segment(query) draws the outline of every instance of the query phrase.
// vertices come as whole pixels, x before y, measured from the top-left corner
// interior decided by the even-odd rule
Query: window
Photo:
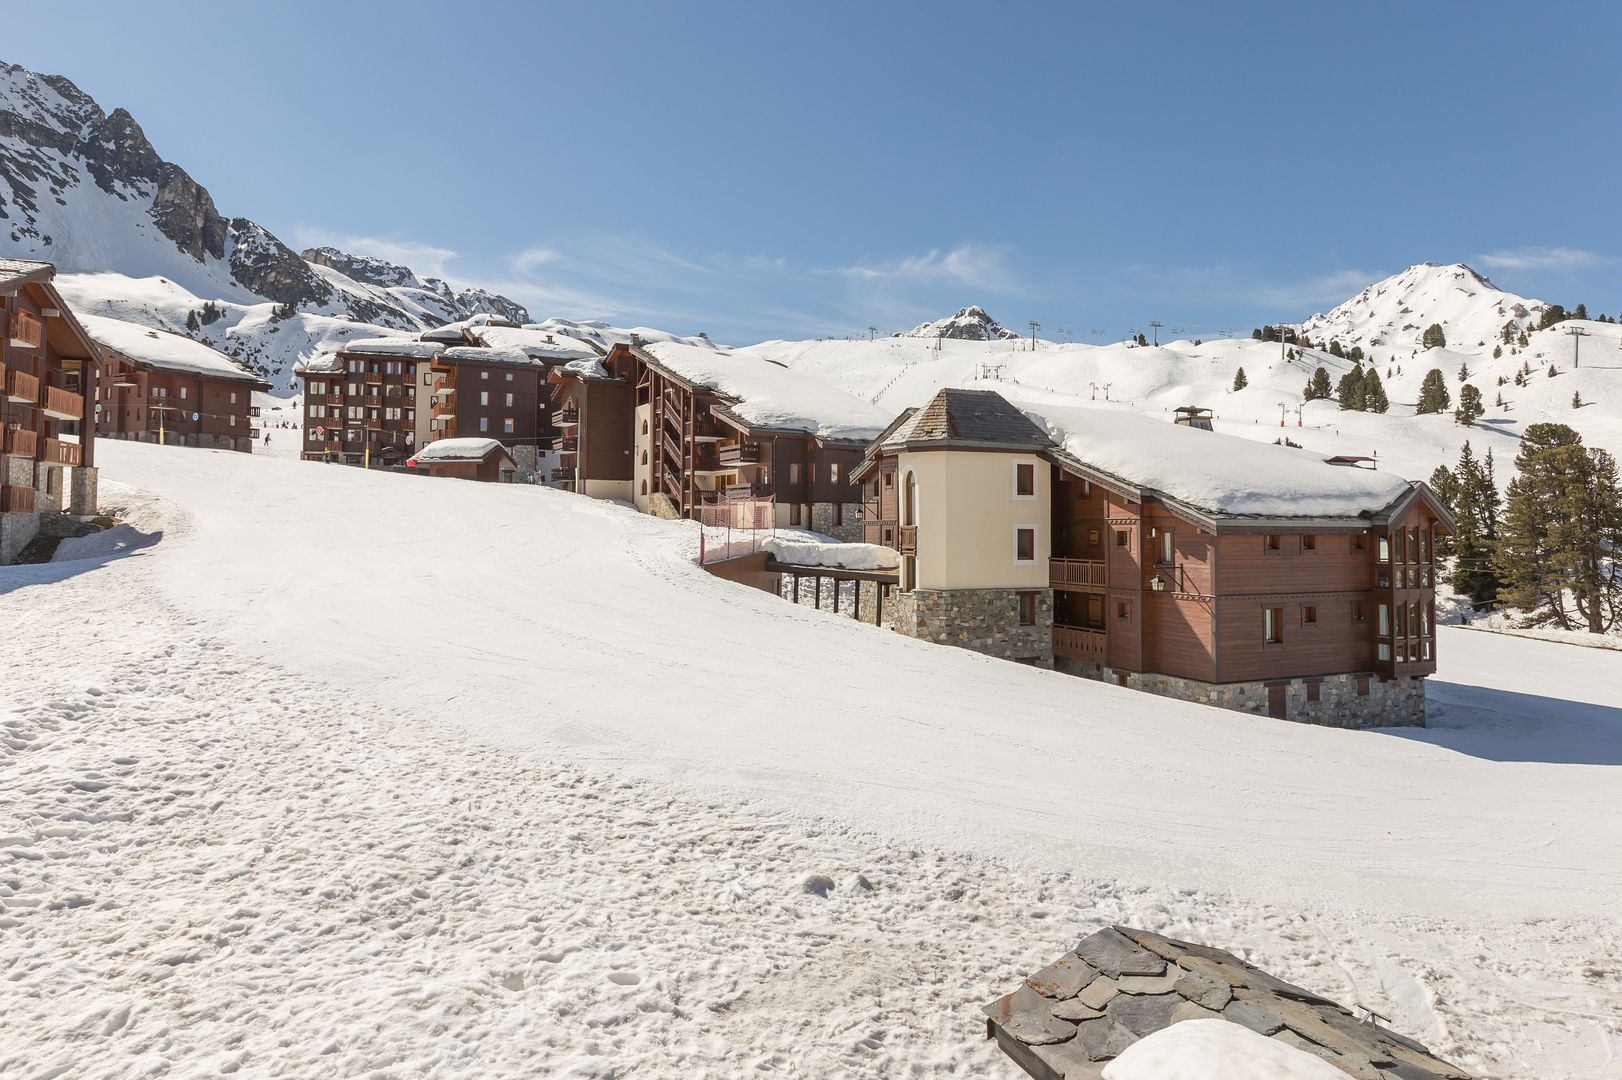
[[[1022,462],[1015,465],[1015,496],[1023,498],[1032,498],[1036,497],[1035,486],[1035,464]]]
[[[788,468],[789,483],[792,485],[798,485],[801,481],[801,465],[797,462],[790,462]]]
[[[811,485],[816,485],[817,481],[817,466],[815,462],[811,462],[808,466],[808,480]]]
[[[480,406],[489,406],[489,393],[486,391],[480,391]]]
[[[489,371],[480,371],[480,379],[488,382],[489,375]]]
[[[893,473],[886,473],[883,475],[884,487],[889,488],[893,487],[895,478]]]
[[[1127,548],[1129,545],[1130,535],[1127,530],[1115,530],[1115,543],[1117,548]]]
[[[479,420],[479,429],[481,433],[487,433],[489,429],[489,419],[485,417],[481,417]]]
[[[514,394],[510,392],[505,394],[505,405],[508,407],[512,407],[514,403]]]
[[[1316,605],[1305,605],[1302,610],[1303,614],[1302,620],[1304,625],[1315,625],[1318,621],[1318,609]]]
[[[1116,606],[1117,608],[1117,620],[1130,620],[1131,616],[1131,604],[1127,601],[1118,601]]]
[[[1391,619],[1389,605],[1382,603],[1377,606],[1377,633],[1379,637],[1386,638],[1391,636]]]
[[[1278,534],[1269,534],[1265,536],[1265,551],[1272,553],[1277,553],[1282,551],[1282,537]]]
[[[645,479],[641,481],[640,490],[641,495],[646,496],[649,494],[648,481]]]
[[[1367,614],[1366,605],[1362,602],[1353,602],[1351,605],[1351,616],[1353,624],[1365,624],[1367,621]]]
[[[1300,538],[1301,550],[1304,552],[1316,552],[1316,535],[1304,535]]]
[[[1035,626],[1037,619],[1037,592],[1019,592],[1017,596],[1018,604],[1018,625],[1023,626]]]
[[[1087,542],[1089,546],[1097,547],[1101,541],[1101,530],[1097,528],[1089,528],[1087,532]]]
[[[235,426],[236,417],[235,414],[230,414],[228,418],[230,426]]]
[[[179,389],[179,399],[183,401],[188,399],[188,388],[182,385]]]
[[[1306,700],[1309,702],[1317,702],[1321,700],[1321,680],[1315,679],[1304,681],[1304,686],[1306,693]]]
[[[515,429],[513,417],[505,417],[503,423],[503,431],[507,434],[513,434]]]
[[[1428,640],[1422,640],[1420,644],[1420,660],[1427,661],[1431,660],[1431,642]]]
[[[1392,653],[1390,642],[1380,642],[1377,647],[1377,659],[1382,662],[1390,662]]]
[[[1367,538],[1366,534],[1359,533],[1352,536],[1351,544],[1353,552],[1365,552],[1367,549]]]
[[[797,527],[801,526],[802,517],[801,504],[795,503],[790,505],[790,526]]]
[[[641,464],[646,467],[649,463],[649,454],[648,450],[644,449],[641,454]]]
[[[1390,538],[1383,535],[1378,538],[1377,545],[1377,562],[1384,564],[1391,562],[1391,551]]]
[[[229,400],[231,404],[236,404],[237,400],[237,395],[234,391],[229,393]]]
[[[514,382],[514,377],[513,373],[509,372],[505,374],[505,381],[510,382]]]
[[[649,420],[643,419],[641,427],[641,435],[649,435]],[[573,402],[569,402],[564,405],[566,410],[574,408]]]
[[[840,479],[840,467],[839,463],[830,463],[829,468],[830,483],[837,485]]]
[[[1283,644],[1283,608],[1279,607],[1264,608],[1264,641],[1268,644]]]
[[[1173,564],[1175,551],[1173,530],[1161,530],[1158,538],[1159,542],[1157,556],[1157,561],[1162,564]]]
[[[1036,529],[1028,527],[1018,527],[1015,531],[1015,562],[1034,562],[1036,547]]]
[[[405,409],[405,420],[414,422],[414,409]]]

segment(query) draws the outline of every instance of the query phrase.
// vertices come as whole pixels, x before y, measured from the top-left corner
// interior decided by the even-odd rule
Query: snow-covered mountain
[[[899,337],[980,341],[1019,339],[1019,334],[1002,326],[981,307],[971,306],[960,309],[955,315],[922,324],[912,330],[895,335]]]
[[[1444,264],[1422,263],[1368,286],[1361,293],[1326,313],[1314,314],[1301,327],[1312,342],[1338,340],[1345,346],[1386,346],[1399,353],[1422,347],[1422,334],[1430,324],[1440,324],[1450,344],[1475,348],[1490,347],[1506,324],[1514,323],[1517,332],[1536,326],[1547,304],[1498,289],[1488,278],[1463,263]]]
[[[222,216],[207,190],[179,166],[163,159],[127,110],[106,111],[68,79],[0,63],[0,255],[47,260],[57,265],[65,292],[87,310],[193,336],[241,359],[284,386],[294,363],[325,343],[384,330],[422,330],[484,312],[523,323],[530,317],[520,304],[481,289],[456,289],[438,278],[420,279],[407,268],[326,248],[300,255],[248,218]]]

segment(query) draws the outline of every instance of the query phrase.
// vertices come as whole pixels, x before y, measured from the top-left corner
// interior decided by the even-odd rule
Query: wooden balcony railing
[[[28,349],[38,349],[43,341],[43,322],[37,316],[25,311],[16,311],[11,314],[9,328],[9,338],[11,346]]]
[[[344,395],[341,393],[330,393],[324,396],[326,405],[341,406],[344,404]]]
[[[3,448],[3,452],[27,458],[32,458],[36,455],[38,436],[36,432],[25,429],[18,428],[4,431]]]
[[[578,436],[559,436],[553,440],[553,448],[555,452],[562,453],[574,453],[578,452]]]
[[[565,409],[560,411],[554,415],[553,420],[555,424],[560,426],[577,425],[579,422],[579,410],[577,409]]]
[[[0,512],[11,512],[30,513],[34,511],[35,505],[35,491],[33,487],[9,486],[0,487]]]
[[[78,467],[81,462],[81,445],[74,443],[69,443],[53,438],[43,439],[44,452],[41,459],[45,464]]]
[[[898,543],[898,551],[904,555],[916,555],[917,549],[917,526],[900,526],[897,533]]]
[[[1105,663],[1107,654],[1107,636],[1106,631],[1055,624],[1053,631],[1053,649],[1056,657],[1101,663]]]
[[[77,420],[82,418],[84,413],[84,399],[82,394],[51,386],[45,386],[42,409],[47,415],[64,420]]]
[[[380,385],[384,381],[382,373],[374,372],[368,372],[364,374],[364,382],[369,385]]]
[[[364,402],[365,406],[373,408],[380,408],[383,404],[383,400],[382,395],[375,393],[367,393],[364,398]]]
[[[1106,585],[1106,564],[1101,560],[1090,560],[1059,558],[1051,558],[1049,562],[1050,566],[1050,584],[1055,587],[1077,586],[1088,587],[1102,587]]]
[[[18,370],[11,370],[7,373],[5,395],[9,400],[33,405],[39,400],[39,381],[37,377]]]
[[[553,481],[563,481],[571,479],[574,474],[574,470],[568,468],[556,467],[551,470],[550,476]]]
[[[725,466],[751,464],[758,464],[760,460],[760,446],[754,443],[732,442],[720,444],[719,453],[721,463]]]

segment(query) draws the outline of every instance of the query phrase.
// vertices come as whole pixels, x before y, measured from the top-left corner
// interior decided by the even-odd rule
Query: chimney
[[[641,339],[639,333],[632,331],[629,336],[630,338],[630,345],[634,347],[641,345]]]

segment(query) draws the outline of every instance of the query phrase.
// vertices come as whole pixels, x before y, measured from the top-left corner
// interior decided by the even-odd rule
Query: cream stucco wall
[[[415,382],[414,427],[415,447],[424,447],[434,440],[430,424],[433,400],[432,395],[432,379],[424,380],[431,372],[431,360],[418,360],[415,365],[414,376]]]
[[[584,494],[590,497],[607,500],[632,501],[632,481],[591,480],[587,479],[584,484]]]
[[[1019,453],[936,450],[898,454],[898,481],[904,502],[908,472],[916,475],[918,487],[917,508],[918,544],[916,587],[921,589],[1044,588],[1048,585],[1051,523],[1051,467],[1039,456]],[[1015,466],[1017,462],[1033,465],[1035,497],[1015,497]],[[1016,528],[1035,529],[1035,558],[1030,562],[1016,562]]]
[[[652,484],[652,461],[651,404],[638,405],[635,411],[635,425],[632,494],[633,503],[640,512],[648,513]],[[648,434],[644,434],[644,428],[648,429]]]

